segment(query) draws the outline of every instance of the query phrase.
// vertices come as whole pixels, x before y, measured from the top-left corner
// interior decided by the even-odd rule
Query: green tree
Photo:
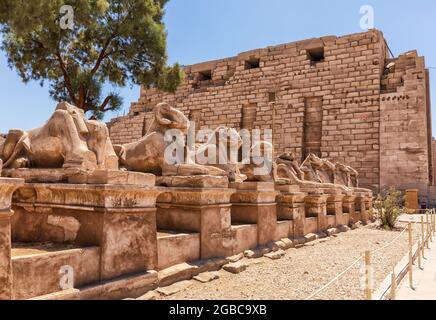
[[[0,33],[4,36],[1,47],[7,54],[9,67],[16,69],[23,81],[36,80],[42,84],[47,80],[50,85],[50,94],[56,101],[65,100],[92,114],[94,117],[101,118],[105,112],[119,109],[122,103],[121,97],[115,92],[103,94],[102,85],[106,83],[120,87],[130,84],[142,85],[146,87],[155,87],[167,91],[175,91],[184,76],[179,65],[167,66],[166,41],[166,31],[163,23],[164,7],[169,0],[11,0],[0,0]]]

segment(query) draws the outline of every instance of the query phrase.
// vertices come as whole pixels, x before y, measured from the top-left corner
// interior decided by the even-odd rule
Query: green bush
[[[378,195],[374,201],[373,206],[373,214],[376,218],[380,220],[381,227],[388,230],[392,230],[394,227],[398,217],[403,214],[407,213],[407,210],[403,206],[403,196],[401,192],[392,187],[383,193]]]

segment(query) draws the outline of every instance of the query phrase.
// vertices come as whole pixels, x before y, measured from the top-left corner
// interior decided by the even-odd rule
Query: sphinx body
[[[336,163],[335,165],[336,169],[335,176],[335,183],[347,186],[348,187],[354,191],[369,194],[367,195],[372,196],[372,192],[370,189],[362,188],[359,187],[358,176],[358,172],[353,168],[340,163]]]
[[[82,110],[66,102],[60,102],[51,117],[42,127],[31,130],[27,132],[19,129],[11,129],[2,143],[0,141],[0,157],[3,161],[3,168],[68,168],[72,167],[91,170],[96,169],[118,169],[118,160],[109,137],[108,129],[103,122],[92,120],[87,120]]]
[[[154,120],[149,129],[147,134],[140,139],[134,142],[126,144],[114,146],[119,159],[119,163],[121,167],[127,170],[140,172],[151,173],[160,176],[179,176],[202,175],[225,176],[226,172],[218,168],[210,166],[206,166],[193,163],[181,163],[171,164],[166,161],[165,156],[165,151],[173,141],[169,141],[165,139],[166,130],[177,129],[184,140],[189,126],[189,120],[182,112],[172,107],[166,103],[160,103],[154,109]]]
[[[234,182],[242,182],[246,180],[247,176],[241,173],[239,160],[241,156],[242,139],[236,129],[223,126],[219,126],[209,135],[205,142],[196,144],[195,149],[196,156],[201,154],[207,157],[212,149],[215,156],[215,163],[211,165],[225,171],[229,177],[229,181]],[[220,158],[223,158],[225,163],[220,163]]]

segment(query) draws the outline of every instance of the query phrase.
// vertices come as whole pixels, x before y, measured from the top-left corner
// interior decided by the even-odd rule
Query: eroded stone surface
[[[230,263],[224,266],[223,267],[224,270],[229,272],[232,273],[237,274],[246,270],[247,268],[247,264],[242,262],[237,262],[233,263]]]
[[[205,273],[201,273],[193,278],[194,279],[200,282],[205,283],[210,282],[219,278],[219,274],[216,272],[203,272]]]

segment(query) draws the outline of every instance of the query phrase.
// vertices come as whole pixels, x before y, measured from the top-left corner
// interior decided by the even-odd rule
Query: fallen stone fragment
[[[261,254],[260,250],[246,250],[245,252],[244,250],[244,255],[246,258],[253,259],[262,257],[262,252]]]
[[[280,250],[274,252],[270,252],[264,256],[272,260],[276,260],[279,259],[285,255],[285,251],[284,251],[280,249]]]
[[[214,268],[208,271],[216,271],[220,269],[225,265],[229,263],[227,259],[220,257],[216,258],[212,258],[212,260],[214,264]]]
[[[346,232],[350,230],[351,229],[347,226],[343,225],[339,225],[338,228],[337,228],[339,232]]]
[[[266,246],[262,246],[258,248],[260,249],[259,250],[261,254],[261,255],[265,255],[271,252],[272,250],[272,249]]]
[[[193,275],[198,275],[198,274],[213,270],[214,272],[216,269],[216,265],[213,259],[207,259],[205,260],[200,260],[192,262],[189,263],[192,265],[194,265],[198,267]]]
[[[306,238],[304,237],[298,237],[293,240],[294,244],[294,245],[303,244],[306,242]]]
[[[283,250],[285,247],[285,243],[280,240],[278,241],[275,242],[275,243],[279,248]]]
[[[354,230],[361,227],[362,226],[362,222],[360,221],[357,222],[351,225],[351,229]]]
[[[338,232],[337,228],[330,228],[326,230],[326,234],[329,236],[332,236],[337,234]]]
[[[194,279],[202,283],[205,283],[210,282],[219,278],[219,274],[216,272],[205,272],[198,275],[193,278]]]
[[[244,254],[243,253],[239,253],[241,254],[234,255],[230,257],[229,256],[226,260],[229,262],[236,262],[240,260],[244,257]]]
[[[323,232],[320,232],[316,234],[317,238],[318,239],[322,239],[328,237],[327,233]]]
[[[198,266],[186,263],[182,263],[165,269],[161,271],[159,271],[158,276],[159,282],[159,286],[163,287],[168,286],[174,283],[179,281],[191,279],[195,275],[197,270],[198,270]]]
[[[317,239],[317,235],[313,233],[310,233],[304,236],[304,237],[306,241],[304,242],[309,242],[313,241]]]
[[[284,239],[279,240],[284,243],[285,247],[280,249],[286,250],[294,247],[294,245],[293,241],[287,238],[282,238]]]
[[[328,237],[325,238],[321,239],[319,239],[319,243],[323,243],[328,241],[332,239]]]
[[[177,293],[181,291],[186,289],[192,285],[192,282],[188,280],[183,281],[179,282],[178,282],[166,287],[162,287],[155,290],[165,296],[169,296]]]
[[[224,270],[234,274],[237,274],[246,270],[247,266],[247,264],[240,262],[236,262],[234,263],[230,263],[224,266],[223,268]]]

